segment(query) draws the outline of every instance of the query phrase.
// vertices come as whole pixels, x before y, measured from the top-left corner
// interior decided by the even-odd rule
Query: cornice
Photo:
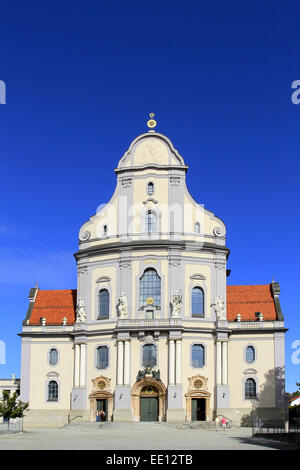
[[[120,243],[118,242],[107,243],[102,246],[97,245],[79,250],[73,256],[78,260],[88,254],[93,255],[118,251],[121,252],[124,250],[133,249],[142,250],[154,248],[158,249],[160,248],[177,247],[189,251],[210,251],[214,250],[214,252],[225,252],[227,256],[230,252],[229,248],[224,245],[219,245],[214,243],[206,242],[168,240],[134,240]]]

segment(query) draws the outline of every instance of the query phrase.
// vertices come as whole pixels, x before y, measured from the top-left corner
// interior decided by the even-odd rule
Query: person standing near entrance
[[[100,415],[98,409],[96,412],[96,422],[99,422],[100,420]]]
[[[218,431],[220,420],[218,416],[216,416],[215,421],[216,431]]]
[[[101,421],[105,421],[106,414],[105,413],[102,409],[100,412]]]
[[[222,421],[221,419],[222,427],[225,431],[226,427],[227,421],[225,417],[223,415]]]

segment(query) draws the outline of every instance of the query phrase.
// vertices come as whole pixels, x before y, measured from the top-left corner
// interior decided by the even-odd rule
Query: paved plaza
[[[80,423],[58,429],[49,428],[35,429],[37,428],[25,429],[25,433],[12,435],[0,436],[0,450],[76,450],[163,450],[243,450],[292,449],[296,447],[291,444],[281,443],[264,439],[252,438],[252,428],[234,428],[225,430],[205,429],[185,429],[164,423],[106,423],[102,424],[96,423]]]

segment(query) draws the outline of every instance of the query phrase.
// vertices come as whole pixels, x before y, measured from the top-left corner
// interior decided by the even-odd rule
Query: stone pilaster
[[[132,421],[131,389],[130,382],[130,364],[131,360],[130,355],[130,338],[128,333],[118,335],[117,348],[118,355],[117,360],[117,385],[115,391],[113,421]]]

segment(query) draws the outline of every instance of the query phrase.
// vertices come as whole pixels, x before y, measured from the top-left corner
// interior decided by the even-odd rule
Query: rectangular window
[[[154,269],[150,268],[144,271],[144,273],[140,280],[140,307],[147,306],[160,307],[161,303],[161,280],[157,273]],[[150,300],[151,304],[148,303]]]
[[[204,346],[202,345],[193,345],[192,348],[192,366],[196,368],[199,368],[204,366]]]
[[[56,381],[50,381],[48,385],[48,401],[58,401],[58,385]]]
[[[108,318],[109,316],[109,293],[107,289],[101,289],[99,293],[99,312],[98,319]]]
[[[156,364],[156,346],[151,344],[150,344],[143,346],[143,366],[146,367],[154,367]]]
[[[199,317],[204,317],[204,297],[203,290],[199,287],[194,287],[192,291],[192,316]]]
[[[100,369],[104,369],[108,367],[108,347],[106,346],[101,346],[97,348],[97,368]]]

